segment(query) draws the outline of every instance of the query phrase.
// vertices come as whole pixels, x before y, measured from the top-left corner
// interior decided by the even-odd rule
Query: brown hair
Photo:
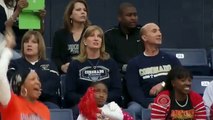
[[[21,52],[23,56],[25,55],[24,52],[24,43],[32,37],[33,34],[38,43],[38,53],[39,59],[43,59],[42,60],[46,59],[46,50],[45,43],[43,37],[40,32],[36,31],[35,31],[29,30],[31,31],[27,31],[24,35],[21,42]]]
[[[73,11],[74,7],[77,2],[79,2],[85,5],[87,13],[87,17],[88,15],[88,6],[85,0],[71,0],[67,6],[64,13],[64,28],[68,29],[69,31],[72,27],[72,23],[70,22],[71,20],[70,21],[70,16]],[[90,21],[87,19],[84,25],[85,25],[85,27],[89,26],[90,25]]]
[[[100,50],[100,59],[105,60],[106,60],[110,58],[109,54],[106,52],[105,51],[105,47],[104,34],[103,30],[98,26],[94,25],[92,25],[87,28],[82,36],[82,39],[80,45],[80,54],[77,56],[72,59],[74,59],[79,60],[77,61],[84,62],[87,58],[86,47],[84,43],[85,39],[89,37],[95,30],[98,30],[100,32],[102,40],[102,42]]]

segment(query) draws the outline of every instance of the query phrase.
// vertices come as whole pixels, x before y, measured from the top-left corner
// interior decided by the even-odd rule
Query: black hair
[[[10,80],[11,87],[14,93],[18,95],[20,95],[21,89],[21,87],[24,83],[26,79],[26,78],[30,72],[32,70],[30,69],[25,69],[21,71],[16,71],[13,75]]]
[[[126,2],[122,3],[121,3],[119,7],[118,14],[120,17],[122,15],[125,9],[129,7],[133,7],[136,8],[133,4]]]
[[[107,89],[108,91],[108,88],[106,84],[104,82],[100,81],[95,81],[97,82],[92,82],[90,86],[93,87],[97,85],[98,84],[103,84]]]
[[[173,68],[169,71],[166,81],[165,91],[166,90],[173,90],[173,87],[171,82],[177,79],[189,78],[193,79],[193,76],[190,71],[182,66],[177,66]]]

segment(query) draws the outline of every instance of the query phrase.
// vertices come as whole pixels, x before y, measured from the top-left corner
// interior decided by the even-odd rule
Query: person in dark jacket
[[[90,24],[88,18],[88,6],[85,0],[71,0],[69,4],[68,4],[64,13],[64,28],[60,29],[59,30],[55,32],[52,48],[52,53],[51,58],[55,63],[58,69],[61,74],[66,73],[69,65],[70,60],[72,60],[72,56],[73,57],[79,54],[80,50],[80,43],[82,36],[83,33],[86,27]]]
[[[105,36],[106,50],[110,55],[118,64],[121,75],[124,76],[124,75],[126,71],[127,64],[130,59],[138,55],[142,52],[144,48],[143,41],[140,40],[140,37],[139,32],[141,27],[138,23],[138,17],[136,8],[133,4],[124,2],[120,6],[118,12],[118,25],[106,31],[105,32]],[[127,91],[125,79],[123,79],[122,85],[123,87],[122,91],[123,90],[122,95],[124,99],[123,100],[122,106],[125,107],[129,101],[131,101]]]
[[[121,98],[121,82],[118,68],[117,64],[114,60],[110,58],[109,54],[105,52],[104,34],[102,29],[96,25],[92,25],[87,28],[83,34],[80,48],[81,48],[80,54],[76,57],[71,62],[66,75],[66,82],[65,86],[66,90],[65,96],[65,100],[71,108],[72,106],[75,118],[77,118],[78,114],[78,110],[77,105],[79,102],[81,98],[85,93],[87,89],[93,82],[100,81],[104,82],[107,86],[109,91],[107,102],[115,101],[116,102],[120,102]]]
[[[118,15],[118,19],[119,23],[118,26],[112,28],[106,31],[105,34],[106,50],[114,60],[118,63],[119,67],[120,70],[124,72],[126,71],[126,66],[129,60],[142,52],[144,48],[143,45],[143,41],[140,40],[140,36],[139,33],[141,26],[136,24],[138,23],[138,20],[137,11],[134,5],[130,3],[122,3],[119,8]]]
[[[17,71],[22,71],[28,69],[30,69],[35,70],[38,75],[39,76],[42,88],[42,93],[40,97],[39,96],[39,100],[45,104],[50,108],[59,108],[60,103],[60,99],[58,90],[60,90],[60,79],[56,66],[51,62],[47,60],[46,59],[45,45],[44,40],[40,32],[36,31],[27,31],[23,37],[21,45],[21,52],[23,56],[23,57],[20,58],[12,61],[11,62],[8,69],[8,75],[9,81]]]

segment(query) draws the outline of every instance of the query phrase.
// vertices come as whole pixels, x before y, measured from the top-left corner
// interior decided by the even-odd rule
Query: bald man
[[[181,65],[179,61],[176,57],[160,51],[160,46],[162,43],[162,34],[160,30],[159,26],[154,23],[148,23],[143,26],[140,30],[140,36],[144,43],[145,51],[144,49],[143,53],[134,58],[129,61],[127,68],[127,72],[125,78],[127,82],[127,85],[128,91],[133,101],[129,103],[128,108],[130,110],[135,112],[137,118],[141,120],[141,111],[142,107],[144,108],[148,108],[149,104],[153,102],[153,98],[162,90],[165,85],[165,80],[167,79],[167,75],[168,73],[174,66]]]

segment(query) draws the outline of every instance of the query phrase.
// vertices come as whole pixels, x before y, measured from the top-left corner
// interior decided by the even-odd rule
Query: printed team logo
[[[97,66],[96,69],[94,69],[90,66],[86,67],[85,67],[81,69],[80,69],[79,73],[80,79],[94,82],[99,81],[106,79],[110,78],[109,77],[109,69],[103,66]]]
[[[49,70],[49,64],[43,64],[39,66],[43,69],[41,70]]]
[[[158,104],[165,107],[169,106],[171,101],[168,95],[160,95],[157,99],[157,104]]]
[[[68,50],[69,50],[71,54],[79,54],[79,44],[69,44],[68,46]]]

